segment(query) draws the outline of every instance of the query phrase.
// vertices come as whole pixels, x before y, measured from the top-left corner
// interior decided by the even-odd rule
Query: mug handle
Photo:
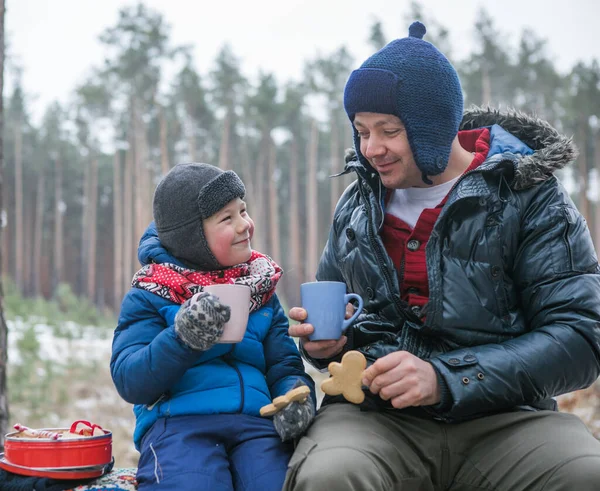
[[[348,319],[344,320],[342,327],[342,332],[345,332],[348,327],[358,316],[361,312],[363,308],[363,298],[359,295],[354,293],[350,293],[345,295],[344,300],[344,304],[346,304],[352,300],[356,300],[358,303],[358,307],[352,317]]]

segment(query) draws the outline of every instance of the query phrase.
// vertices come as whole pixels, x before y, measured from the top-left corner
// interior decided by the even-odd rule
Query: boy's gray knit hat
[[[214,214],[235,198],[242,199],[245,195],[245,186],[235,172],[222,170],[212,165],[203,163],[187,163],[174,166],[162,179],[155,190],[153,202],[153,212],[159,238],[163,246],[173,255],[187,266],[196,270],[209,271],[223,269],[208,246],[203,229],[203,220]]]

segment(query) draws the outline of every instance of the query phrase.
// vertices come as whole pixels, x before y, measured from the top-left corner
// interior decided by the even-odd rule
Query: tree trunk
[[[600,198],[597,194],[595,203],[594,226],[593,236],[597,255],[600,256]],[[595,137],[594,154],[594,164],[596,171],[596,187],[597,193],[600,192],[600,130],[597,130]]]
[[[64,257],[63,244],[64,230],[63,223],[64,201],[63,203],[62,164],[61,157],[59,154],[55,160],[55,174],[54,178],[55,194],[55,200],[54,213],[55,217],[54,230],[54,254],[53,277],[53,290],[55,293],[57,287],[63,280]]]
[[[114,224],[107,220],[103,228],[98,227],[98,244],[97,253],[102,265],[113,265],[117,263],[118,250],[115,246],[114,229]],[[103,309],[107,307],[114,307],[114,311],[118,312],[119,305],[114,306],[114,292],[113,285],[115,285],[115,272],[114,268],[106,267],[100,267],[98,270],[97,294],[98,306]]]
[[[32,280],[33,252],[33,247],[35,223],[35,212],[36,212],[33,200],[24,201],[24,222],[23,226],[24,236],[24,259],[23,268],[24,288],[23,292],[26,297],[32,297]],[[32,190],[26,185],[24,194],[28,196],[32,194]]]
[[[122,300],[124,292],[123,287],[124,269],[123,224],[123,198],[121,176],[120,152],[117,150],[114,155],[113,182],[113,224],[114,230],[113,234],[114,238],[113,242],[114,258],[114,280],[113,289],[114,295],[112,304],[114,309],[118,309]]]
[[[315,276],[318,263],[318,202],[317,191],[318,187],[317,174],[318,145],[319,133],[317,121],[313,119],[311,127],[308,150],[308,170],[306,186],[306,193],[307,197],[306,202],[307,232],[306,247],[307,255],[305,277],[305,281],[314,281]]]
[[[9,410],[6,378],[7,356],[7,335],[8,329],[4,317],[3,309],[4,305],[4,296],[1,279],[3,271],[0,271],[0,450],[4,451],[4,436],[7,432]],[[4,123],[3,113],[4,63],[4,20],[5,4],[4,0],[0,0],[0,203],[3,203],[3,176],[4,162],[3,145]]]
[[[89,215],[88,211],[89,207],[89,202],[90,186],[89,182],[90,178],[90,172],[89,165],[84,164],[84,169],[82,191],[83,194],[82,199],[81,222],[80,255],[78,279],[78,285],[77,289],[80,293],[86,291],[87,285],[87,267],[89,247],[88,248],[89,232],[89,224],[88,226]]]
[[[244,135],[241,139],[242,150],[240,154],[241,163],[240,168],[240,177],[245,184],[246,194],[244,199],[247,205],[248,212],[255,222],[257,227],[252,243],[252,248],[256,250],[261,250],[263,244],[260,239],[260,234],[262,234],[261,228],[267,225],[263,223],[259,223],[260,217],[260,201],[257,190],[257,175],[252,169],[250,157],[251,157],[248,141],[248,136]]]
[[[23,243],[23,225],[24,221],[23,212],[23,173],[22,150],[22,122],[19,117],[15,126],[15,140],[14,144],[15,158],[15,251],[15,283],[19,291],[23,292],[24,285],[23,256],[24,252]]]
[[[231,114],[232,109],[229,109],[226,114],[223,124],[222,136],[220,145],[219,158],[219,168],[226,171],[229,167],[229,145],[231,126],[232,115]]]
[[[481,72],[482,76],[482,106],[487,106],[491,104],[492,96],[491,81],[488,68],[484,65]]]
[[[197,154],[197,144],[194,119],[190,116],[190,112],[188,111],[185,118],[185,125],[186,139],[187,141],[189,158],[191,162],[197,162],[198,155]]]
[[[135,240],[139,239],[142,235],[147,224],[144,224],[145,207],[143,186],[144,180],[143,155],[142,156],[143,139],[141,135],[142,128],[141,115],[138,107],[138,103],[134,98],[133,105],[133,126],[134,148],[134,172],[133,177],[135,185],[130,190],[134,195],[134,222]]]
[[[289,246],[290,256],[288,273],[290,286],[287,300],[291,306],[300,305],[300,295],[299,297],[300,286],[303,276],[301,266],[300,241],[300,222],[298,180],[298,147],[296,139],[292,137],[290,153],[289,186],[290,205],[289,209],[288,228]]]
[[[279,229],[280,225],[279,216],[279,204],[277,184],[275,179],[276,169],[276,150],[274,142],[269,137],[268,168],[269,209],[270,246],[270,255],[278,262],[282,260],[281,253]]]
[[[97,246],[96,242],[97,230],[97,212],[98,190],[98,158],[94,156],[91,161],[90,168],[90,183],[88,209],[89,218],[88,219],[88,249],[87,278],[87,287],[86,289],[88,297],[91,302],[96,303],[96,250]]]
[[[267,205],[267,188],[265,167],[267,167],[268,149],[267,136],[262,136],[259,153],[254,174],[255,176],[255,197],[253,197],[254,207],[252,213],[255,223],[257,224],[254,241],[254,249],[268,253],[268,240],[270,236],[268,231],[266,207]]]
[[[123,192],[123,252],[124,256],[123,269],[123,287],[125,292],[130,287],[129,283],[133,273],[133,259],[136,254],[133,248],[133,200],[132,195],[134,167],[134,159],[130,136],[130,145],[125,158],[125,166]]]
[[[32,277],[33,295],[37,297],[42,295],[41,284],[42,251],[44,214],[45,190],[45,173],[42,169],[38,176],[36,199],[36,205],[35,222],[33,243],[34,247],[33,254],[33,272]]]
[[[1,269],[4,276],[11,276],[14,280],[14,256],[13,252],[14,220],[8,210],[14,210],[13,198],[14,188],[13,186],[8,186],[2,196],[2,217],[1,221],[2,231],[1,247],[2,251],[2,260]]]
[[[140,100],[134,99],[134,116],[133,120],[134,126],[134,157],[135,163],[134,184],[133,189],[135,197],[135,240],[139,240],[152,220],[152,187],[151,170],[148,166],[148,144],[145,125],[143,118],[141,104]]]
[[[338,128],[336,122],[336,117],[333,112],[330,117],[331,118],[330,127],[331,134],[330,137],[330,159],[331,175],[334,175],[340,172],[338,169],[338,162],[340,158],[340,154],[338,132]],[[332,217],[337,203],[340,196],[340,181],[339,177],[332,177],[329,179],[330,183],[330,204],[331,215]]]
[[[161,172],[164,176],[169,170],[170,166],[169,162],[168,145],[168,129],[167,122],[164,109],[162,106],[159,106],[160,135],[161,166]]]
[[[250,161],[250,151],[248,143],[248,136],[244,135],[241,139],[242,150],[241,155],[240,177],[244,183],[246,190],[246,195],[245,200],[249,208],[249,214],[254,217],[256,194],[255,190],[256,186],[254,178],[256,174],[252,172]]]

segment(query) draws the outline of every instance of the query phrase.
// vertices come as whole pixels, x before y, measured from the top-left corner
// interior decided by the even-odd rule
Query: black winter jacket
[[[398,276],[379,236],[383,221],[384,189],[374,169],[356,159],[348,162],[345,169],[355,171],[358,177],[339,200],[328,240],[318,268],[317,280],[345,281],[349,291],[360,294],[365,302],[364,311],[347,333],[349,340],[346,349],[358,349],[371,361],[403,348],[431,362],[451,396],[451,405],[426,408],[439,419],[449,421],[468,419],[487,413],[518,408],[556,408],[553,396],[590,386],[600,374],[600,269],[586,222],[553,172],[575,160],[576,152],[571,141],[544,122],[515,112],[505,114],[476,108],[466,112],[460,129],[490,128],[491,148],[487,159],[479,168],[463,175],[451,191],[425,248],[430,295],[424,324],[400,297]],[[325,368],[331,360],[307,359],[318,368]],[[390,407],[378,397],[366,392],[372,404]]]

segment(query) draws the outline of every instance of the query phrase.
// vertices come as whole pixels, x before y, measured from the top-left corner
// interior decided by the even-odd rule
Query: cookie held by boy
[[[310,394],[310,389],[305,385],[292,389],[285,394],[274,399],[272,403],[264,406],[260,410],[260,415],[264,417],[273,416],[293,402],[304,403]]]

